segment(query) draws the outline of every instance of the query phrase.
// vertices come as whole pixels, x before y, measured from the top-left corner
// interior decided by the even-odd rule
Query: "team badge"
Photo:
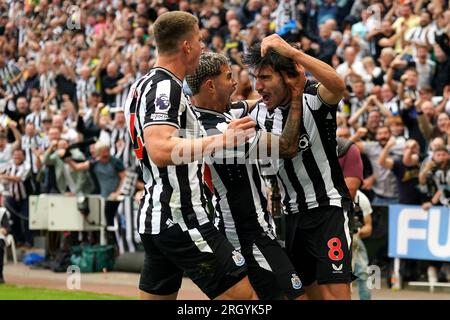
[[[299,289],[302,287],[302,283],[300,279],[297,274],[292,274],[292,276],[291,280],[292,286],[293,288],[298,290]]]
[[[308,134],[304,133],[306,134],[302,134],[299,140],[299,149],[300,151],[304,151],[310,148],[310,142]]]
[[[245,260],[242,254],[239,252],[235,250],[234,250],[232,254],[232,257],[234,261],[237,266],[243,266],[245,264]]]

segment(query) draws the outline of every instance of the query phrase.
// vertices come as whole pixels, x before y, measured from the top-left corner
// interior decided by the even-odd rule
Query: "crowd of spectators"
[[[14,209],[12,232],[20,244],[32,246],[32,235],[23,221],[28,215],[28,195],[42,193],[77,194],[82,191],[101,194],[105,199],[118,200],[126,171],[135,172],[137,168],[122,109],[131,84],[155,64],[156,50],[152,33],[152,22],[160,15],[170,10],[188,11],[198,17],[206,49],[226,54],[231,61],[233,74],[238,84],[232,100],[259,98],[252,85],[252,79],[242,62],[242,56],[248,47],[275,32],[292,42],[298,42],[305,52],[333,66],[346,82],[347,90],[339,106],[337,126],[341,136],[355,141],[364,156],[364,178],[362,189],[376,206],[395,203],[424,205],[448,205],[450,176],[449,148],[450,140],[450,13],[448,0],[248,0],[244,1],[204,0],[85,0],[81,1],[43,0],[1,0],[0,6],[0,179],[4,186],[5,201]]]

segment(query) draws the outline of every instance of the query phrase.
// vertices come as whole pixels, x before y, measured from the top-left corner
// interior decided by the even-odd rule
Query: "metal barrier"
[[[87,196],[89,205],[89,214],[85,216],[81,214],[77,208],[77,196],[66,196],[58,194],[42,194],[40,195],[34,195],[29,197],[29,230],[36,230],[61,231],[100,231],[100,240],[101,244],[105,244],[105,222],[104,211],[105,201],[100,195],[91,195]]]

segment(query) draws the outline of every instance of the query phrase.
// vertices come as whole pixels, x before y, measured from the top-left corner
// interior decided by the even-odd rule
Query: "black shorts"
[[[342,208],[333,206],[312,209],[301,213],[286,216],[286,244],[289,255],[293,264],[305,286],[308,286],[317,280],[318,284],[345,283],[350,283],[352,280],[351,259],[351,240],[352,242],[350,227],[352,217],[348,211]]]
[[[303,294],[304,290],[303,285],[285,251],[280,245],[276,239],[273,239],[267,235],[263,234],[255,240],[252,245],[245,246],[241,248],[242,253],[246,261],[249,279],[260,300],[294,299]]]
[[[246,276],[246,267],[244,258],[215,227],[209,222],[197,228],[186,231],[182,231],[181,227],[177,224],[157,235],[145,234],[140,234],[145,251],[145,258],[140,280],[139,289],[150,294],[161,295],[167,295],[177,292],[181,285],[183,274],[186,273],[201,290],[212,300],[233,286]]]

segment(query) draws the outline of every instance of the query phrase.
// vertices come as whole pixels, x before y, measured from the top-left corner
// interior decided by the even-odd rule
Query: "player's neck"
[[[219,103],[215,98],[210,96],[210,95],[200,93],[192,97],[195,105],[196,106],[200,108],[205,109],[212,110],[217,112],[222,113],[226,112],[227,108],[227,105],[222,104],[224,103]]]
[[[290,94],[286,94],[285,98],[281,102],[279,106],[284,107],[289,106],[291,102],[292,99]]]
[[[177,55],[173,55],[171,56],[162,56],[158,57],[156,62],[155,63],[155,67],[160,67],[168,70],[172,73],[179,79],[183,81],[186,75],[186,65],[181,61]]]

